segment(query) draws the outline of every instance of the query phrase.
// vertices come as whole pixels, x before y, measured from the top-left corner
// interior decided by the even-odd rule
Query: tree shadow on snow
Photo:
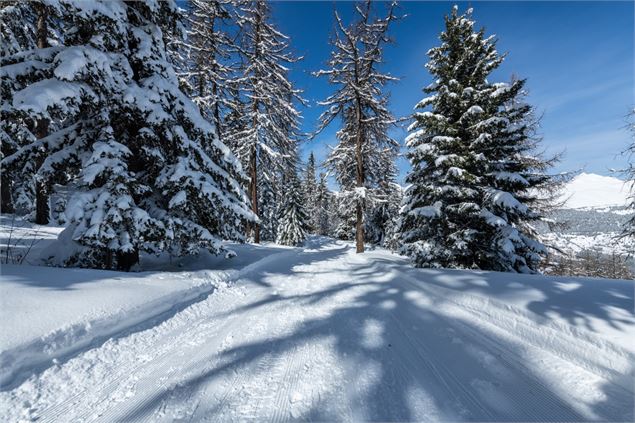
[[[327,345],[337,362],[345,363],[345,373],[322,379],[326,385],[312,387],[309,400],[295,404],[293,399],[283,398],[281,404],[299,407],[296,414],[284,415],[284,419],[317,420],[411,421],[416,420],[479,421],[585,421],[575,407],[572,395],[565,397],[551,387],[548,379],[526,365],[525,352],[515,341],[499,337],[466,319],[447,316],[435,309],[435,304],[393,269],[401,260],[390,261],[379,258],[371,262],[361,262],[351,258],[345,269],[335,269],[325,289],[301,292],[288,296],[274,294],[236,309],[232,313],[258,312],[270,307],[290,303],[305,310],[308,317],[301,319],[291,332],[226,348],[219,353],[218,364],[210,366],[210,356],[185,368],[186,379],[168,389],[159,391],[125,416],[124,420],[137,420],[154,412],[175,397],[192,396],[210,383],[238,377],[246,371],[249,377],[260,379],[261,385],[276,387],[278,397],[286,392],[293,394],[303,379],[313,377],[309,369],[304,373],[288,364],[293,377],[284,377],[277,388],[267,366],[261,366],[266,357],[293,358],[299,349],[309,345]],[[327,251],[302,253],[287,262],[278,262],[265,273],[250,275],[253,283],[274,288],[271,277],[296,277],[299,283],[311,284],[311,279],[299,279],[304,266],[319,261],[341,259],[347,249],[335,248]],[[628,392],[609,383],[606,388],[607,399],[589,405],[599,420],[632,420],[633,401]],[[482,272],[473,277],[486,282],[476,285],[463,273],[457,272],[455,289],[500,294],[523,290],[501,275],[491,284],[491,273]],[[224,395],[206,404],[199,404],[196,415],[202,417],[229,413],[228,406],[242,392],[228,388]],[[427,283],[446,284],[448,271],[422,270],[413,269],[409,274]],[[531,303],[530,310],[545,315],[552,308],[549,296],[562,295],[557,289],[546,287],[542,291],[546,297],[543,305]],[[604,305],[600,299],[582,312],[602,318]],[[605,292],[607,302],[624,305],[623,299],[610,296],[610,284]],[[310,313],[322,307],[330,308],[328,314]],[[329,268],[325,267],[319,278],[329,278]],[[310,362],[314,355],[319,357],[320,350],[303,357]],[[579,311],[559,310],[562,317]],[[263,420],[273,416],[258,416]]]

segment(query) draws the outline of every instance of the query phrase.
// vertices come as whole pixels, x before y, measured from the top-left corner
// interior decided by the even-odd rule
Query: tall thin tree
[[[293,55],[290,50],[288,37],[280,32],[271,21],[270,6],[265,0],[244,2],[240,5],[238,22],[242,29],[243,37],[240,44],[240,52],[244,62],[240,84],[241,96],[245,99],[243,125],[230,135],[229,143],[241,159],[249,174],[248,188],[253,213],[260,217],[259,196],[259,179],[275,180],[273,173],[278,172],[285,168],[285,161],[291,157],[299,130],[299,121],[301,116],[294,103],[304,101],[300,95],[301,91],[294,88],[289,79],[289,70],[286,65],[294,63],[301,59]],[[260,243],[260,226],[253,223],[251,232],[254,242]]]
[[[368,0],[364,3],[355,5],[356,20],[350,25],[346,25],[335,11],[336,32],[328,69],[319,71],[314,75],[327,77],[330,83],[336,87],[336,92],[318,104],[328,108],[320,117],[317,134],[339,117],[343,127],[337,132],[338,143],[325,162],[328,169],[334,173],[341,188],[340,199],[346,208],[348,204],[354,209],[356,250],[359,254],[364,251],[364,209],[371,200],[377,186],[382,177],[381,172],[387,162],[394,161],[399,144],[388,135],[389,128],[397,122],[388,109],[388,96],[385,91],[386,84],[397,79],[379,70],[383,57],[383,46],[392,40],[387,36],[390,25],[396,18],[394,14],[396,3],[391,3],[384,18],[373,17],[372,1]]]

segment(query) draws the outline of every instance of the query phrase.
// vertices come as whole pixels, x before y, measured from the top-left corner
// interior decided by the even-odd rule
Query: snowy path
[[[347,244],[316,239],[306,249],[278,253],[244,273],[241,280],[188,307],[155,327],[108,341],[65,362],[57,364],[10,391],[0,393],[0,421],[32,420],[48,421],[220,421],[254,419],[261,421],[323,420],[572,421],[600,420],[629,421],[633,419],[632,381],[628,367],[632,356],[615,345],[594,339],[592,332],[561,333],[563,343],[574,349],[589,349],[607,353],[607,362],[581,354],[569,360],[567,350],[542,327],[528,323],[523,316],[502,308],[487,313],[461,296],[449,299],[446,290],[421,282],[402,259],[380,251],[357,256]],[[500,319],[514,320],[512,331]]]

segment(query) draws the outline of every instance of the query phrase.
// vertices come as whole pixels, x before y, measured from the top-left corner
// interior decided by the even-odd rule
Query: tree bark
[[[363,216],[363,212],[361,200],[357,197],[356,202],[356,253],[364,253],[364,237]],[[358,132],[356,143],[356,182],[358,188],[363,188],[364,184],[364,174],[362,152],[361,143],[362,145],[362,136],[361,132]]]
[[[362,124],[362,119],[361,102],[358,96],[356,103],[357,132],[356,139],[356,148],[355,152],[356,156],[356,184],[358,188],[363,188],[365,179],[362,152],[363,137]],[[361,201],[358,197],[356,200],[356,253],[364,253],[364,243],[363,211]]]
[[[0,189],[1,193],[0,204],[0,213],[5,214],[10,213],[14,213],[15,211],[12,199],[11,191],[11,187],[9,178],[6,174],[6,172],[3,172],[0,179]]]
[[[139,249],[134,249],[133,251],[127,252],[118,251],[116,254],[117,262],[117,270],[124,271],[128,272],[133,266],[139,262]]]
[[[255,215],[259,216],[258,200],[257,183],[257,160],[256,149],[254,145],[251,152],[250,161],[250,191],[252,206],[252,210]],[[252,225],[254,241],[256,243],[260,243],[260,228],[259,224],[254,222]]]
[[[250,155],[250,192],[252,204],[252,212],[259,218],[258,198],[257,175],[257,144],[253,144]],[[256,22],[254,30],[255,40],[255,51],[254,49],[255,60],[258,60],[260,49],[260,24],[262,17],[262,8],[263,4],[259,1],[257,4]],[[254,114],[252,123],[255,131],[257,132],[256,128],[257,124],[257,117],[259,109],[259,103],[257,99],[253,99],[253,112]],[[260,227],[258,223],[253,223],[252,226],[253,237],[255,243],[260,243]],[[253,78],[257,81],[261,77],[257,72]]]

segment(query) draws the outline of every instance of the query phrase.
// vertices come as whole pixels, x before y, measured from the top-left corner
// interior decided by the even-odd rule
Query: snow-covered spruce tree
[[[236,70],[233,65],[238,48],[234,42],[238,28],[233,9],[236,0],[218,0],[214,1],[196,0],[189,0],[187,18],[187,38],[183,40],[178,38],[169,46],[176,57],[177,71],[182,88],[199,107],[203,116],[215,125],[220,140],[225,142],[223,135],[226,131],[224,119],[226,115],[240,111],[240,103],[235,99],[236,83]]]
[[[395,251],[398,249],[398,238],[397,229],[399,218],[399,212],[403,195],[401,186],[394,181],[382,183],[380,197],[373,207],[368,210],[365,223],[365,233],[367,242],[385,247]]]
[[[350,211],[355,208],[355,197],[337,192],[334,198],[331,214],[333,218],[332,231],[332,236],[338,239],[350,241],[355,239],[356,229],[356,215]]]
[[[283,245],[296,246],[301,244],[305,239],[307,235],[309,218],[306,214],[303,203],[304,199],[302,184],[297,173],[297,162],[295,159],[283,174],[283,184],[285,195],[282,197],[280,207],[280,216],[278,221],[277,236],[276,242]]]
[[[295,101],[303,102],[299,90],[294,89],[288,77],[289,69],[285,66],[300,60],[290,53],[288,38],[274,27],[271,21],[269,5],[265,0],[241,2],[238,8],[238,21],[243,35],[240,45],[240,53],[244,64],[239,86],[241,98],[245,99],[242,118],[232,124],[237,131],[227,134],[228,141],[248,172],[249,180],[248,188],[253,214],[260,216],[260,209],[258,189],[260,179],[276,181],[276,174],[281,174],[283,169],[290,166],[289,159],[294,153],[300,115],[294,104]],[[260,242],[260,225],[252,224],[251,236],[256,243]]]
[[[31,4],[18,1],[5,1],[0,3],[0,57],[12,55],[36,46],[36,29],[37,13],[35,3]]]
[[[328,188],[325,174],[321,173],[316,189],[315,198],[315,210],[314,225],[313,229],[316,234],[324,236],[330,235],[331,231],[331,220],[330,215],[333,201],[331,193]]]
[[[386,242],[394,241],[396,224],[399,218],[399,211],[402,197],[401,188],[396,182],[397,169],[394,161],[385,161],[380,164],[384,167],[378,174],[380,175],[376,190],[376,199],[371,206],[367,208],[364,225],[365,240],[369,243],[384,246]]]
[[[254,220],[242,188],[232,175],[241,175],[240,164],[226,146],[219,142],[213,126],[203,119],[195,105],[179,90],[177,77],[166,56],[165,41],[170,32],[178,29],[178,12],[173,2],[78,2],[61,0],[57,5],[60,18],[68,28],[63,46],[24,53],[37,71],[39,79],[12,95],[12,104],[30,115],[60,123],[50,134],[38,141],[47,153],[40,172],[50,173],[50,180],[72,176],[79,189],[70,202],[66,213],[71,225],[59,236],[80,246],[64,264],[127,270],[137,262],[139,251],[155,252],[168,251],[176,255],[196,253],[201,247],[217,254],[222,251],[221,239],[243,240],[243,222]],[[29,146],[13,156],[22,157],[34,148]]]
[[[514,80],[510,83],[490,83],[487,78],[505,58],[496,51],[496,39],[492,36],[486,37],[483,29],[475,32],[470,10],[460,16],[456,5],[445,21],[446,30],[440,34],[441,45],[428,51],[430,61],[426,66],[436,81],[424,89],[429,96],[419,102],[406,140],[412,169],[405,180],[411,185],[406,189],[400,229],[403,253],[409,255],[416,266],[474,268],[503,271],[534,272],[546,251],[530,223],[540,219],[559,181],[546,173],[555,159],[545,160],[536,151],[538,141],[531,107],[523,102],[525,80]]]
[[[268,241],[275,241],[277,237],[278,220],[280,212],[279,207],[279,201],[285,194],[284,188],[281,183],[282,177],[276,172],[266,172],[258,181],[259,210],[260,214],[260,232],[261,240]]]
[[[384,91],[387,83],[396,79],[380,71],[378,66],[382,63],[383,45],[390,41],[387,34],[390,25],[395,19],[394,11],[395,3],[390,4],[386,17],[380,18],[374,16],[370,0],[355,6],[356,20],[349,26],[345,25],[339,15],[335,13],[336,29],[334,48],[329,61],[329,69],[319,71],[314,75],[328,77],[329,82],[336,87],[336,92],[319,104],[328,108],[320,117],[319,133],[338,117],[343,125],[337,133],[338,143],[325,162],[327,168],[334,173],[341,189],[338,197],[341,211],[354,211],[356,248],[358,253],[364,252],[364,210],[372,201],[386,162],[394,161],[399,144],[388,135],[388,129],[397,122],[387,108],[388,96]],[[341,223],[348,224],[349,218],[344,217]],[[346,236],[341,230],[336,236]]]
[[[0,137],[2,141],[2,211],[7,212],[17,211],[22,214],[26,214],[35,207],[34,219],[36,223],[48,224],[49,216],[48,194],[52,184],[40,170],[47,152],[41,145],[34,149],[27,162],[14,163],[8,158],[22,148],[48,135],[50,126],[55,124],[47,117],[31,115],[13,104],[13,94],[40,78],[38,63],[30,54],[36,50],[44,51],[49,47],[59,45],[60,38],[55,6],[42,1],[31,2],[5,2],[0,5],[0,45],[0,74],[2,97],[2,106],[0,110]]]
[[[309,218],[309,230],[313,233],[317,233],[318,221],[318,215],[317,192],[316,169],[315,157],[312,151],[308,158],[304,174],[303,187],[303,193],[305,209]]]

